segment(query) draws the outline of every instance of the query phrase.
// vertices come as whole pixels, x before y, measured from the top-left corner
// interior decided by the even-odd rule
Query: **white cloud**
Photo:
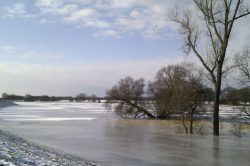
[[[99,17],[99,13],[95,10],[91,8],[86,8],[72,12],[69,16],[66,16],[62,19],[66,22],[74,23],[79,25],[82,26],[88,27],[101,28],[106,28],[110,26],[110,23],[104,20],[100,20],[102,19],[98,18]]]
[[[57,6],[62,4],[64,2],[61,0],[36,0],[36,5],[39,6],[44,6],[42,7],[51,6]]]
[[[110,3],[111,6],[115,8],[126,8],[136,6],[149,6],[155,3],[159,3],[161,1],[157,0],[122,0],[124,1],[120,0],[111,0]],[[163,1],[162,3],[164,3]]]
[[[104,31],[106,35],[115,36],[118,34],[116,31],[112,30],[107,30],[105,31]]]
[[[90,4],[94,3],[94,0],[70,0],[72,1],[83,4]]]
[[[74,23],[77,27],[89,27],[96,28],[97,33],[103,34],[107,33],[107,30],[120,31],[119,34],[127,35],[123,32],[127,32],[131,34],[139,32],[139,34],[143,35],[147,33],[142,33],[139,31],[144,31],[148,33],[144,37],[149,37],[148,32],[153,31],[156,25],[158,26],[158,29],[162,29],[166,28],[166,20],[162,19],[166,17],[165,13],[166,6],[169,5],[170,0],[163,1],[159,0],[128,0],[124,1],[116,0],[74,0],[70,1],[66,0],[35,0],[34,7],[38,10],[31,10],[34,11],[30,14],[40,15],[36,22],[43,23],[43,24],[47,23],[56,22],[53,20],[62,21],[70,24]],[[16,6],[18,12],[15,12],[15,16],[20,15],[24,13],[28,14],[23,3],[22,5]],[[151,35],[156,34],[154,35],[159,36],[158,32],[151,33]],[[12,11],[8,12],[11,13]]]
[[[195,6],[188,0],[181,0],[177,1],[169,0],[35,0],[34,5],[35,9],[28,12],[24,4],[20,3],[14,4],[6,7],[6,13],[11,17],[19,16],[20,17],[39,17],[36,22],[45,24],[48,23],[55,23],[59,21],[63,21],[63,23],[82,28],[94,28],[94,34],[108,34],[107,32],[111,30],[116,31],[119,35],[128,36],[132,34],[138,34],[146,38],[157,39],[166,38],[167,34],[178,29],[177,25],[167,20],[169,11],[177,6],[181,9],[179,10],[186,9],[192,10],[195,16],[199,15],[194,11]],[[117,35],[105,35],[110,37],[114,37]],[[240,35],[245,39],[244,35]],[[245,32],[238,32],[242,34]]]
[[[107,29],[109,30],[104,30],[100,32],[94,34],[95,37],[108,37],[117,38],[121,38],[122,36],[120,33],[114,30],[111,30]]]
[[[26,12],[24,4],[20,3],[16,3],[18,4],[14,4],[10,7],[6,7],[6,9],[8,13],[8,14],[13,15],[19,14],[17,15],[21,14],[19,15],[26,14]]]
[[[159,36],[156,30],[149,29],[147,30],[146,30],[142,32],[144,34],[142,35],[150,39],[158,39],[162,37],[160,34]]]
[[[135,60],[116,60],[94,64],[73,63],[65,65],[65,64],[56,65],[28,64],[13,62],[8,62],[0,61],[0,84],[2,92],[21,94],[31,93],[32,94],[64,95],[74,95],[81,92],[85,92],[90,94],[95,93],[99,95],[104,95],[106,90],[111,87],[120,79],[128,75],[138,78],[143,77],[147,80],[152,80],[159,69],[164,66],[173,62],[177,63],[182,61],[183,57],[171,57],[173,58],[161,59]]]
[[[50,7],[41,9],[42,12],[45,13],[50,13],[56,15],[67,15],[77,10],[78,10],[78,6],[74,4],[67,4],[69,5],[64,5],[60,7],[58,6]]]
[[[15,3],[9,6],[4,8],[5,10],[4,16],[7,17],[15,17],[30,18],[34,18],[38,16],[36,14],[32,14],[27,12],[24,4],[22,3]]]
[[[109,23],[104,21],[98,20],[88,20],[87,22],[86,20],[84,24],[89,27],[106,28],[107,28],[111,25]]]
[[[32,60],[30,61],[39,60],[57,60],[63,58],[63,54],[47,53],[42,53],[34,51],[28,51],[24,53],[23,53],[22,57],[26,60]]]
[[[23,47],[12,46],[8,45],[0,45],[0,56],[3,57],[8,60],[9,58],[13,63],[13,61],[18,62],[25,61],[30,63],[39,62],[43,63],[45,61],[60,60],[64,58],[64,54],[62,53],[55,53],[41,50],[40,48],[36,48],[35,45],[33,49],[27,49]],[[14,59],[12,58],[15,57]]]
[[[137,19],[121,18],[117,18],[115,22],[115,24],[119,26],[121,28],[125,30],[141,30],[145,28],[145,21]]]
[[[130,12],[130,16],[135,18],[141,16],[141,12],[137,10],[133,10]]]
[[[65,18],[65,20],[72,21],[72,22],[76,22],[88,19],[91,17],[94,17],[96,15],[96,11],[95,10],[90,8],[85,8],[87,9],[82,9],[74,12],[70,14],[70,16]]]
[[[1,47],[0,45],[0,49],[1,51],[12,52],[16,52],[17,48],[16,50],[16,47],[11,46],[7,45],[2,45]]]
[[[53,23],[53,21],[51,20],[49,20],[45,18],[41,18],[35,22],[41,24],[46,24]]]

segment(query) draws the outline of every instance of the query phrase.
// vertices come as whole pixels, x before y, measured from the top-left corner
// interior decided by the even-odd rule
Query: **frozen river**
[[[173,126],[165,122],[121,120],[111,112],[107,112],[101,103],[65,103],[61,102],[53,103],[31,102],[33,103],[20,102],[18,106],[4,108],[0,109],[0,128],[11,132],[39,144],[51,147],[57,150],[76,155],[82,158],[97,161],[107,166],[180,166],[185,165],[196,166],[200,165],[207,166],[246,166],[250,164],[250,141],[249,137],[238,138],[231,136],[223,136],[219,138],[215,138],[211,136],[188,136],[181,134],[175,134]]]

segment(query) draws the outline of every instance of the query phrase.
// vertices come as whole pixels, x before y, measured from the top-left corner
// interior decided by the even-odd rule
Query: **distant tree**
[[[76,101],[85,101],[87,98],[87,94],[83,93],[81,93],[76,96]]]
[[[11,94],[3,93],[2,96],[3,99],[12,100],[23,100],[23,96],[15,95],[16,94]]]
[[[90,101],[91,100],[92,102],[96,102],[98,99],[98,97],[94,94],[92,94],[92,95],[88,97]]]
[[[204,86],[203,91],[203,95],[200,97],[202,97],[202,101],[210,103],[214,100],[214,93],[213,89],[208,87]]]
[[[3,93],[2,96],[3,99],[7,99],[9,95],[7,93]]]
[[[221,101],[223,104],[234,105],[245,105],[250,104],[250,87],[237,88],[233,87],[227,87],[223,89],[221,95]]]
[[[66,96],[66,100],[73,101],[74,100],[72,96],[68,96],[67,98]]]
[[[244,87],[238,90],[238,98],[240,99],[238,99],[241,104],[248,105],[250,104],[250,87]]]
[[[146,117],[151,118],[155,118],[155,115],[147,109],[147,104],[143,99],[144,93],[144,88],[145,84],[143,79],[140,79],[136,80],[129,76],[123,79],[122,79],[114,86],[106,92],[106,96],[107,100],[106,104],[106,108],[110,109],[114,104],[114,106],[115,112],[122,117],[126,119]]]
[[[239,97],[239,90],[235,88],[231,87],[227,87],[223,89],[221,95],[221,100],[223,104],[235,105],[239,105],[240,104]]]
[[[24,101],[31,102],[32,101],[36,101],[36,98],[33,96],[29,94],[26,94],[24,97]]]
[[[50,98],[49,96],[49,101],[57,101],[57,98],[55,96],[51,96]]]
[[[195,6],[197,10],[202,16],[194,20],[194,16],[191,11],[187,11],[183,13],[178,12],[177,10],[173,11],[170,15],[170,19],[180,25],[180,33],[183,37],[184,41],[184,51],[188,54],[192,51],[200,61],[201,63],[208,73],[210,77],[209,77],[214,86],[214,90],[215,94],[213,104],[213,131],[214,135],[219,136],[219,109],[221,89],[222,78],[223,74],[227,72],[231,67],[225,67],[225,60],[227,56],[227,51],[232,34],[233,27],[238,20],[250,14],[249,10],[245,7],[244,0],[193,0]],[[202,24],[202,27],[198,26]]]
[[[41,97],[40,95],[40,101],[50,101],[52,99],[50,97],[46,95],[42,95]]]

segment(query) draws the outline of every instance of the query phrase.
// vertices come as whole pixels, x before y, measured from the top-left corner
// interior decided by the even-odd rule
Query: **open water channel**
[[[107,112],[101,103],[88,103],[58,102],[52,103],[34,102],[28,103],[19,101],[18,106],[9,107],[0,109],[0,129],[6,130],[38,144],[50,147],[56,150],[76,155],[84,159],[93,160],[99,162],[105,166],[183,166],[181,165],[194,166],[202,165],[205,166],[248,166],[250,162],[250,137],[245,137],[239,138],[225,134],[219,138],[207,134],[201,135],[190,136],[183,134],[176,134],[178,130],[174,126],[165,121],[143,121],[123,120],[118,117],[112,112]]]

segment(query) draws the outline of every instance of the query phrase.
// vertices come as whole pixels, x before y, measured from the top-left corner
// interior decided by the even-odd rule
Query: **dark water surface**
[[[129,121],[121,120],[112,113],[105,111],[101,103],[35,103],[28,103],[22,102],[19,106],[4,108],[0,109],[0,128],[11,132],[39,144],[51,147],[57,150],[76,155],[85,159],[94,160],[108,166],[163,166],[167,165],[172,166],[180,166],[185,165],[196,166],[200,165],[207,166],[248,166],[250,162],[250,137],[240,138],[223,136],[219,138],[210,136],[188,136],[181,134],[174,134],[173,127],[165,122],[139,121]]]

